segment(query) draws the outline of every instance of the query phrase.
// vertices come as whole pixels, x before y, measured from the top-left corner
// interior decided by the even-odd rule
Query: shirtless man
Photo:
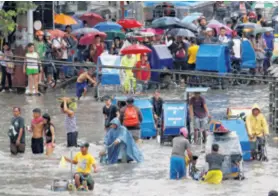
[[[38,108],[37,108],[33,110],[33,118],[31,124],[31,130],[33,134],[32,137],[31,143],[31,147],[33,154],[42,154],[44,151],[43,131],[43,125],[44,127],[43,120],[43,119],[41,115],[41,110]]]
[[[92,75],[92,70],[88,71],[85,71],[79,75],[78,79],[77,77],[76,88],[76,96],[78,97],[78,101],[82,95],[85,96],[87,91],[87,80],[89,80],[93,85],[94,83],[94,87],[97,83],[96,80],[95,80],[89,75]]]

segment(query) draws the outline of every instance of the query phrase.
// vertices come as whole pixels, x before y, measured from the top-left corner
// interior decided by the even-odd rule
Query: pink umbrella
[[[104,21],[104,18],[103,20],[102,16],[99,15],[94,13],[87,13],[83,14],[80,18],[82,20],[87,21],[88,25],[91,27],[92,27],[99,23]]]
[[[140,30],[143,32],[149,32],[153,33],[157,35],[161,35],[164,34],[164,30],[160,29],[147,28],[147,29]]]
[[[100,36],[103,39],[105,39],[107,35],[105,34],[107,33],[101,32],[95,32],[87,34],[80,38],[79,44],[82,45],[89,45],[93,43],[94,43],[95,38],[96,36]]]
[[[214,22],[210,23],[207,25],[207,27],[214,28],[216,31],[218,35],[220,32],[220,28],[223,27],[226,29],[226,33],[229,34],[233,33],[232,32],[232,29],[231,29],[223,24],[221,23],[212,23]]]

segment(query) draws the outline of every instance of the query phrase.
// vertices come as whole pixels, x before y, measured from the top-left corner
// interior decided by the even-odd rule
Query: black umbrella
[[[166,29],[175,28],[185,28],[184,25],[178,18],[174,17],[162,17],[157,19],[156,19],[152,22],[151,27],[154,28]]]

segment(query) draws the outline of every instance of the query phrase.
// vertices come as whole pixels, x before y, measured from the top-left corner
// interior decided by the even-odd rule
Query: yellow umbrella
[[[68,25],[72,25],[77,24],[77,21],[73,18],[70,16],[62,14],[56,14],[54,20],[55,24]]]

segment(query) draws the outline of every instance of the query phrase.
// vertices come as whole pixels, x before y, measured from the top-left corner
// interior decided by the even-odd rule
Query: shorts
[[[207,117],[203,118],[194,117],[194,129],[205,130],[207,127],[208,123],[208,119]]]
[[[39,74],[39,69],[31,69],[27,67],[26,72],[27,75],[34,75]]]
[[[203,176],[203,181],[208,183],[211,184],[220,184],[222,182],[223,174],[221,170],[210,170],[210,172],[209,170],[205,176]]]
[[[77,147],[77,144],[78,132],[69,132],[71,133],[67,133],[67,147]]]
[[[81,97],[83,92],[84,92],[84,89],[87,89],[87,82],[79,83],[77,81],[76,86],[76,95],[79,99]]]
[[[82,184],[83,181],[86,180],[87,184],[89,190],[93,190],[94,188],[94,181],[91,175],[89,174],[86,175],[82,173],[75,173],[75,175],[79,175],[80,177],[80,183]]]
[[[127,128],[129,132],[130,132],[132,136],[135,141],[140,139],[141,137],[141,130],[139,129],[131,129]]]
[[[44,69],[45,75],[49,76],[50,74],[52,77],[54,70],[54,69],[51,63],[48,63],[43,65]]]
[[[32,138],[31,143],[31,147],[33,154],[40,154],[44,153],[44,149],[43,138]]]
[[[170,161],[170,179],[180,179],[186,176],[186,169],[185,158],[176,156],[171,156]]]
[[[18,153],[24,153],[25,151],[25,144],[21,143],[20,142],[19,146],[15,146],[17,145],[14,143],[10,143],[10,150],[12,154],[16,155]]]

